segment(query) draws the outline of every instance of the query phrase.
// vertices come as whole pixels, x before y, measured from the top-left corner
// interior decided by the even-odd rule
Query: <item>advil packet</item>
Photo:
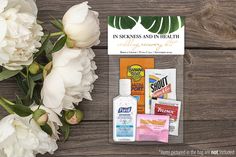
[[[145,72],[145,112],[146,114],[150,114],[151,102],[153,98],[155,100],[159,98],[166,99],[171,99],[175,100],[176,98],[176,69],[146,69]]]
[[[169,134],[171,135],[178,136],[179,121],[180,117],[181,102],[180,101],[170,100],[162,99],[158,99],[156,100],[152,100],[151,110],[151,114],[160,115],[168,115],[170,118]]]
[[[161,142],[168,143],[169,127],[169,116],[163,115],[154,115],[142,114],[138,114],[137,117],[137,122],[136,137],[136,141],[157,141]]]

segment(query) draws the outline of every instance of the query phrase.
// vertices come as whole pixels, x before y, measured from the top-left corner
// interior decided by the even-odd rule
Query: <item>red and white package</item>
[[[156,100],[152,100],[151,110],[151,114],[160,115],[168,115],[170,118],[169,134],[171,135],[178,136],[179,121],[180,117],[181,102],[179,101],[163,99],[158,99]]]

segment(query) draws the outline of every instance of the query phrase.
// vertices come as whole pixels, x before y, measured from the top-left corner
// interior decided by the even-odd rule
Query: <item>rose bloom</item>
[[[99,77],[95,73],[96,68],[97,68],[93,59],[95,55],[92,49],[70,49],[66,47],[57,52],[53,53],[53,57],[52,66],[51,72],[47,75],[44,81],[42,90],[41,91],[41,95],[44,105],[60,115],[60,111],[67,109],[74,109],[74,104],[77,104],[82,101],[83,98],[90,100],[92,100],[90,93],[92,90],[94,81]]]
[[[15,114],[11,114],[1,119],[0,124],[0,156],[3,157],[35,157],[37,153],[44,154],[48,152],[48,153],[53,154],[55,150],[57,150],[58,147],[56,143],[56,139],[55,139],[51,137],[41,129],[39,125],[32,119],[32,116],[24,117],[19,117],[19,116]]]
[[[62,20],[63,25],[64,27],[64,31],[67,35],[68,38],[72,40],[74,47],[83,48],[87,48],[99,44],[100,29],[99,24],[98,13],[88,9],[92,8],[86,4],[89,2],[83,2],[83,3],[76,5],[72,6],[65,14]]]
[[[22,69],[22,65],[30,65],[33,60],[33,54],[39,50],[37,48],[41,47],[40,40],[43,35],[42,28],[37,22],[36,16],[38,11],[34,0],[0,0],[0,65],[10,70],[18,70]]]

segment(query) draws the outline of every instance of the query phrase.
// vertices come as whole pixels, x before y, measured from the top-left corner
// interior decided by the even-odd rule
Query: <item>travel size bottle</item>
[[[137,106],[137,99],[130,95],[131,93],[131,80],[129,79],[120,79],[119,84],[119,93],[120,95],[114,98],[113,101],[113,140],[117,142],[128,142],[135,141],[136,131],[136,126]]]

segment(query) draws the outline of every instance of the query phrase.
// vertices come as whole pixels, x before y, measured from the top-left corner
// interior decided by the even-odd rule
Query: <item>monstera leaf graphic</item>
[[[162,34],[166,34],[174,32],[180,28],[184,25],[184,17],[176,16],[141,16],[141,24],[142,24],[144,28],[149,29],[147,30],[153,33]]]
[[[136,24],[139,18],[139,16],[110,16],[109,15],[108,20],[109,25],[115,28],[120,29],[132,29]]]

